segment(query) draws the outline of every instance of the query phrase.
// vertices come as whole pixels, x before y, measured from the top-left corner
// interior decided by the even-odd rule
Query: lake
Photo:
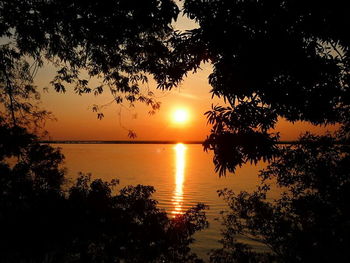
[[[219,212],[226,209],[224,201],[217,196],[217,189],[230,188],[237,192],[244,190],[250,191],[254,190],[259,181],[256,173],[266,165],[260,163],[256,166],[248,165],[238,168],[236,174],[229,174],[225,177],[220,177],[214,172],[213,152],[204,152],[202,145],[196,144],[82,144],[55,144],[54,147],[60,147],[66,158],[65,165],[68,170],[68,177],[76,178],[79,172],[91,173],[93,178],[99,178],[109,181],[115,178],[120,179],[120,187],[141,184],[154,186],[156,190],[154,197],[159,203],[159,207],[165,209],[170,216],[180,213],[200,202],[210,206],[207,215],[210,224],[209,228],[195,235],[196,240],[192,247],[194,251],[203,258],[207,259],[207,253],[212,249],[220,247],[218,241],[220,237],[220,224],[215,218],[219,217]]]

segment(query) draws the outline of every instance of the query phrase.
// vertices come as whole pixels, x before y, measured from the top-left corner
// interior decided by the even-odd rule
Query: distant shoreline
[[[39,142],[41,143],[52,144],[175,144],[179,143],[188,144],[203,144],[203,141],[174,141],[168,140],[170,141],[149,140],[137,140],[133,141],[127,140],[43,140]]]
[[[41,140],[40,143],[51,144],[175,144],[179,143],[188,144],[203,144],[203,141],[181,141],[169,140],[165,141],[155,140],[137,140],[133,141],[129,140]],[[281,142],[276,142],[276,144],[294,144],[297,142],[295,141],[279,141]]]

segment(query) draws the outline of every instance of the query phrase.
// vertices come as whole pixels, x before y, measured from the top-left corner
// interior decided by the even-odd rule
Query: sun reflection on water
[[[173,201],[174,209],[172,212],[174,215],[183,213],[182,212],[183,196],[183,191],[185,164],[185,155],[186,147],[183,143],[178,143],[174,148],[176,155],[176,163],[175,184],[175,188],[173,196]]]

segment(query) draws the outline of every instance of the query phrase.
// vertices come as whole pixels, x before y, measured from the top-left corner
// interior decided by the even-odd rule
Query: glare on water
[[[174,148],[176,155],[175,154],[176,160],[175,159],[176,163],[175,184],[175,188],[172,201],[173,201],[174,209],[172,212],[174,214],[178,214],[182,213],[183,195],[183,188],[185,176],[185,157],[186,147],[183,143],[178,143]]]

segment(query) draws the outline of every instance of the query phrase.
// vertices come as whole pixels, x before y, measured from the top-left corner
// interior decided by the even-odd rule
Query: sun
[[[173,113],[173,117],[172,115],[173,121],[173,122],[178,123],[183,123],[187,122],[189,118],[189,114],[187,110],[182,108],[180,109],[176,109]]]

